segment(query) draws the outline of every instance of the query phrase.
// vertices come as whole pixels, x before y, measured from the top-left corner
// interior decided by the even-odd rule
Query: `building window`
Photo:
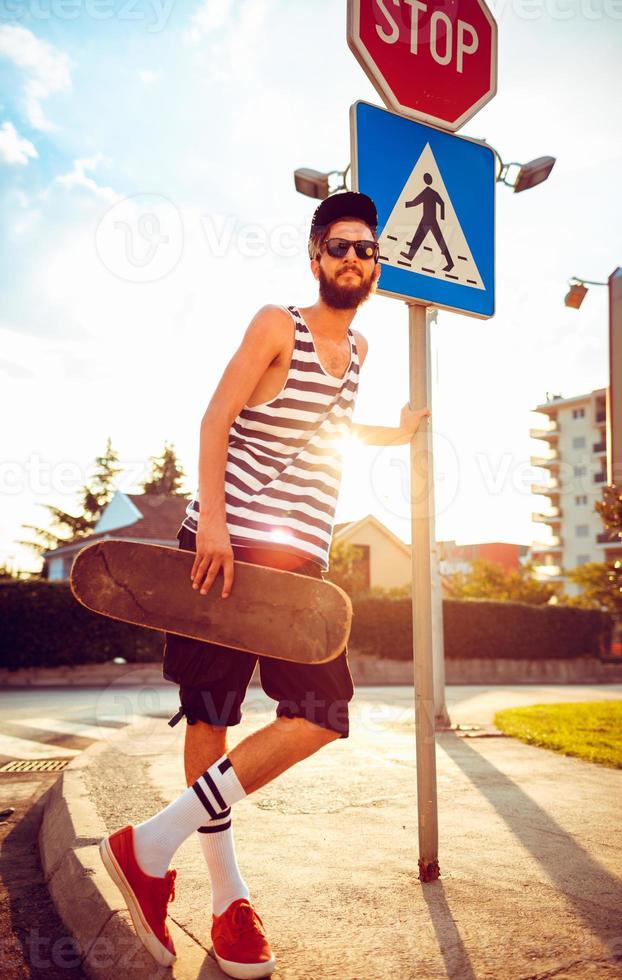
[[[587,495],[580,495],[575,497],[575,504],[576,506],[580,506],[587,505]]]
[[[572,444],[572,449],[580,449],[585,448],[586,440],[584,436],[578,437],[573,437]]]
[[[589,534],[589,526],[584,524],[585,525],[576,525],[575,530],[577,537],[587,537]]]
[[[356,557],[353,564],[353,570],[362,570],[362,581],[361,588],[366,591],[370,589],[371,576],[370,575],[370,545],[356,544],[351,546],[356,553]]]
[[[576,466],[576,464],[573,468],[574,474],[576,476],[585,476],[587,472],[587,468],[584,466]]]
[[[575,419],[581,418],[585,417],[585,409],[583,408],[577,408],[572,410],[572,418]]]
[[[63,557],[55,557],[48,560],[48,579],[52,581],[59,581],[65,578]]]
[[[577,556],[577,565],[583,565],[590,560],[590,556],[588,555],[582,554]]]

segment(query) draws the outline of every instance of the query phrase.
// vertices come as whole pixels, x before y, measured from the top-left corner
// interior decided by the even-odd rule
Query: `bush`
[[[0,666],[11,670],[33,666],[59,666],[106,662],[116,657],[123,657],[129,662],[161,661],[164,638],[164,634],[108,619],[85,608],[74,599],[68,583],[34,579],[29,581],[9,580],[0,582]]]
[[[104,662],[121,656],[131,663],[161,661],[165,634],[112,620],[87,610],[75,600],[67,582],[35,581],[8,580],[0,582],[0,666],[15,670],[21,667],[69,665]],[[609,613],[572,607],[528,604],[477,599],[443,599],[445,654],[448,659],[490,658],[559,659],[598,655],[610,642],[612,623]],[[389,659],[409,659],[412,655],[411,597],[360,594],[353,599],[354,616],[349,646],[354,650]]]
[[[550,605],[536,606],[527,603],[505,602],[482,599],[443,599],[443,628],[445,655],[447,659],[499,658],[508,659],[562,659],[586,656],[599,656],[609,646],[612,624],[610,615],[600,611]],[[350,646],[362,652],[372,653],[381,658],[408,659],[412,656],[412,604],[410,598],[390,598],[374,596],[360,596],[353,601],[354,612]]]

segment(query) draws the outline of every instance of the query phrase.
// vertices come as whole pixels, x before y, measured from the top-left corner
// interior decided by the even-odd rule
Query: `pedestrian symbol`
[[[380,248],[380,261],[444,281],[453,282],[476,289],[485,288],[428,141],[416,162],[379,236]]]
[[[351,130],[352,188],[367,194],[375,201],[378,215],[379,258],[381,273],[376,290],[378,294],[485,318],[494,315],[495,283],[495,180],[497,163],[494,150],[484,142],[450,134],[364,102],[356,102],[350,111]]]

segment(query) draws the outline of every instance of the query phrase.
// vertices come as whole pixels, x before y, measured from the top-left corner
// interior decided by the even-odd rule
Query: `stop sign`
[[[408,117],[453,131],[458,129],[493,97],[496,91],[497,61],[497,24],[483,0],[348,0],[348,44],[388,107]]]

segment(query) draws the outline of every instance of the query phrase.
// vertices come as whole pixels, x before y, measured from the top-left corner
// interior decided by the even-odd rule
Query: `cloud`
[[[205,58],[204,69],[209,80],[213,85],[228,79],[246,86],[250,83],[254,88],[258,72],[258,59],[264,56],[269,43],[266,38],[266,29],[270,23],[270,16],[276,18],[275,0],[246,0],[235,5],[229,0],[207,0],[194,16],[190,26],[182,35],[184,41],[195,44],[204,38],[208,41],[200,50]]]
[[[0,26],[0,57],[4,57],[20,68],[25,70],[28,76],[24,87],[23,100],[25,114],[30,124],[38,130],[47,131],[57,128],[54,124],[45,118],[41,102],[54,93],[71,90],[70,63],[68,56],[47,42],[40,40],[29,30],[20,26]]]
[[[160,76],[158,72],[148,69],[138,70],[139,79],[146,85],[150,85],[157,81]]]
[[[38,154],[36,149],[32,143],[18,134],[14,126],[10,121],[5,121],[0,129],[0,159],[9,164],[15,164],[24,166],[28,164],[29,158],[37,158]]]
[[[70,190],[76,187],[80,187],[109,202],[113,203],[123,197],[112,188],[100,185],[91,177],[87,176],[86,171],[95,169],[104,158],[103,154],[99,153],[92,157],[74,160],[73,168],[69,173],[56,176],[52,183],[60,185]]]
[[[183,34],[183,39],[190,43],[197,43],[202,37],[214,33],[223,27],[226,23],[233,6],[232,0],[203,0],[202,4],[192,17],[189,28]]]

